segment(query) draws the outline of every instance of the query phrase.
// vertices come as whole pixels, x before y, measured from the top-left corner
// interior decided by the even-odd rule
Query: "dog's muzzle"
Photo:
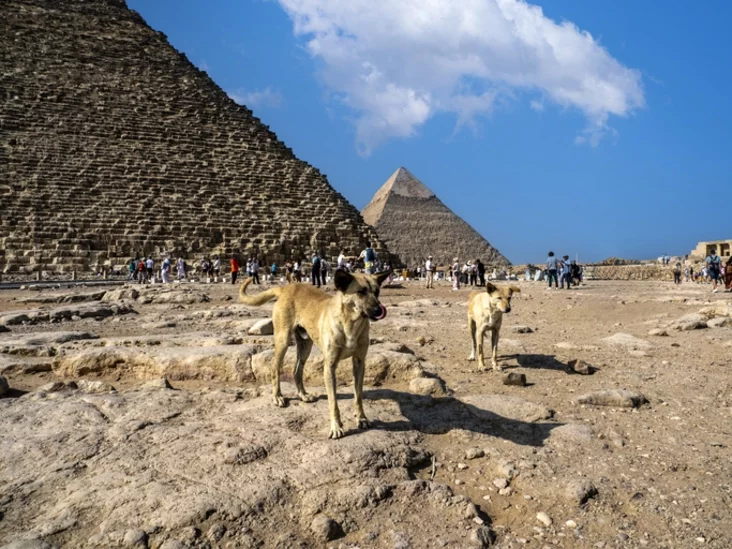
[[[387,313],[386,309],[383,305],[379,304],[377,308],[371,310],[369,316],[370,319],[376,321],[380,320],[386,317]]]

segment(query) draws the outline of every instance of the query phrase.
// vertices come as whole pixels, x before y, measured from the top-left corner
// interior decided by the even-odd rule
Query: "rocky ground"
[[[293,398],[284,410],[271,406],[268,386],[271,345],[270,307],[255,309],[237,304],[234,287],[228,284],[3,291],[0,296],[0,372],[0,433],[0,546],[20,548],[67,547],[279,547],[385,548],[554,547],[732,547],[732,444],[731,411],[732,301],[729,294],[712,294],[707,286],[646,282],[592,282],[571,291],[547,290],[543,284],[522,282],[501,334],[499,361],[505,373],[478,372],[466,359],[470,351],[466,317],[467,290],[452,293],[445,284],[430,292],[411,282],[383,290],[382,297],[390,316],[372,327],[364,406],[375,427],[358,432],[351,417],[350,364],[341,365],[339,397],[349,436],[337,441],[328,440],[327,401],[304,404]],[[308,387],[323,396],[320,355],[315,350],[305,374]],[[526,385],[504,385],[506,373],[526,375]],[[294,386],[284,384],[286,396],[295,396]]]

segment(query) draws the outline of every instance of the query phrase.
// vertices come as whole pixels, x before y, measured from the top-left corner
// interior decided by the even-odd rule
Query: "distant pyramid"
[[[397,255],[402,262],[410,267],[420,264],[428,255],[432,255],[436,264],[450,264],[455,256],[462,262],[479,259],[487,265],[499,266],[510,265],[509,261],[467,223],[443,204],[435,194],[405,168],[400,167],[391,176],[362,211],[362,215],[367,224],[373,226],[393,254]]]

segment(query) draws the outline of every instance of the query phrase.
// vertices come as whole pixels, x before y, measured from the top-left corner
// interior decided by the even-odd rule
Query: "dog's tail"
[[[256,306],[260,306],[278,297],[280,292],[280,287],[275,287],[251,296],[246,294],[246,290],[253,278],[249,277],[243,281],[240,287],[239,294],[239,301],[247,305]]]

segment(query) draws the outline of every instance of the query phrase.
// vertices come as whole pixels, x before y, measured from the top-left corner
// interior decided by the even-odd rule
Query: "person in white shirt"
[[[433,289],[434,269],[433,256],[429,255],[424,265],[426,278],[426,289]]]
[[[347,270],[347,263],[345,255],[345,250],[341,250],[341,251],[337,259],[337,263],[336,268],[341,270],[345,269]]]

